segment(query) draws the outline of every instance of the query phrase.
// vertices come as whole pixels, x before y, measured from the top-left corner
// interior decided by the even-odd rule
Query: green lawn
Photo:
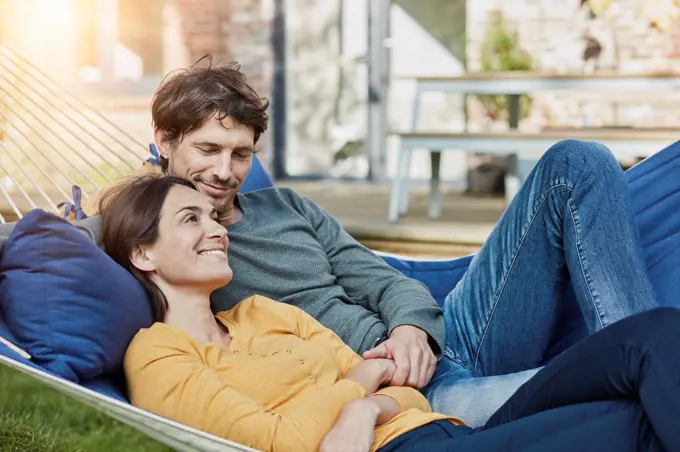
[[[58,452],[101,452],[118,451],[165,452],[171,449],[149,438],[136,430],[44,385],[35,379],[0,363],[0,451],[33,452],[53,451]]]

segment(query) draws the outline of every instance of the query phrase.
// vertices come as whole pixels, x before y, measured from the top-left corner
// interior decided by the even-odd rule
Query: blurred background
[[[270,130],[262,137],[260,159],[279,186],[289,186],[312,198],[342,221],[348,231],[363,242],[380,249],[426,255],[460,255],[480,246],[534,162],[549,145],[563,138],[585,138],[605,142],[626,169],[676,140],[680,124],[680,25],[676,0],[215,0],[0,0],[0,154],[3,216],[10,221],[20,210],[69,199],[71,182],[82,185],[85,195],[136,167],[147,156],[152,133],[149,105],[154,92],[165,75],[210,53],[217,62],[239,62],[255,88],[272,102]]]

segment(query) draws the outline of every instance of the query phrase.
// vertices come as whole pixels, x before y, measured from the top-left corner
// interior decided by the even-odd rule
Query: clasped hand
[[[428,342],[428,336],[422,329],[408,325],[403,325],[394,329],[388,339],[374,348],[364,353],[363,358],[367,360],[374,359],[390,359],[394,361],[396,368],[392,378],[386,383],[391,386],[408,386],[420,389],[428,383],[434,374],[437,360]]]

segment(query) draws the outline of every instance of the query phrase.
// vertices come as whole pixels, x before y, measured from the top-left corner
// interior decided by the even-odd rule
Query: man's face
[[[249,127],[227,117],[220,121],[214,115],[198,129],[184,136],[183,140],[174,146],[164,142],[161,131],[156,130],[155,135],[161,156],[169,160],[168,172],[173,175],[187,179],[193,182],[201,193],[208,197],[218,214],[231,211],[237,193],[244,181],[251,167],[254,150],[254,131]]]

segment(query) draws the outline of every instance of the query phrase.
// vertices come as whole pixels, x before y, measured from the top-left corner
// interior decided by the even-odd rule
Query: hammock
[[[155,149],[140,142],[66,92],[22,58],[0,44],[0,202],[0,223],[17,221],[29,210],[40,208],[57,213],[61,211],[78,211],[81,194],[85,202],[101,189],[124,176],[138,171],[142,162],[157,163]],[[680,141],[659,152],[627,172],[650,276],[662,305],[673,305],[680,288]],[[169,446],[182,451],[246,451],[251,449],[169,420],[132,406],[106,379],[76,384],[48,373],[13,348],[13,338],[0,314],[0,361],[78,400],[87,404]],[[465,272],[472,256],[451,260],[419,260],[377,252],[390,265],[408,276],[423,282],[440,305]],[[274,185],[257,160],[242,189],[248,191]],[[579,314],[572,309],[562,323],[573,330],[564,336],[574,341],[580,333],[577,327]]]
[[[78,186],[86,204],[92,195],[124,176],[137,172],[149,152],[146,146],[63,89],[38,69],[0,43],[0,183],[1,201],[0,222],[14,221],[30,210],[37,208],[57,212],[68,203],[75,203],[71,187]]]

